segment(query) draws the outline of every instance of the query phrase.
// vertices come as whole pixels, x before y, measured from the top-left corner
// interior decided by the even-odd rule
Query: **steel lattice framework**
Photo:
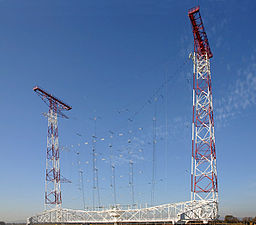
[[[55,97],[40,88],[36,86],[33,89],[49,107],[49,111],[47,115],[48,119],[48,128],[47,143],[46,166],[45,194],[45,209],[49,209],[53,207],[61,207],[62,200],[61,195],[61,181],[59,157],[59,152],[58,129],[58,124],[57,119],[59,114],[63,117],[67,117],[61,111],[73,109],[72,108]]]
[[[210,201],[204,201],[192,201],[169,204],[161,205],[152,207],[138,208],[135,209],[131,208],[123,208],[118,205],[112,208],[102,208],[98,211],[92,210],[77,210],[57,208],[50,210],[48,210],[40,214],[34,216],[27,219],[27,224],[62,223],[87,223],[85,224],[94,223],[115,223],[119,222],[128,223],[136,222],[136,223],[159,222],[169,222],[176,223],[180,221],[186,222],[187,221],[202,221],[206,222],[215,218],[215,215],[213,209],[216,202]]]
[[[202,200],[211,201],[215,202],[213,211],[216,219],[218,212],[218,195],[217,178],[216,159],[215,142],[212,95],[211,78],[210,65],[210,58],[214,55],[212,55],[202,20],[198,7],[189,10],[189,16],[192,25],[194,38],[194,54],[192,57],[194,65],[193,72],[193,112],[192,135],[192,155],[191,178],[191,201]]]

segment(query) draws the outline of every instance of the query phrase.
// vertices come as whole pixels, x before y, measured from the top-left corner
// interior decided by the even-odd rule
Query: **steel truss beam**
[[[56,208],[57,209],[47,210],[40,214],[34,216],[27,219],[27,224],[57,223],[101,223],[134,222],[138,223],[153,222],[170,222],[175,223],[179,222],[198,221],[208,222],[208,221],[216,219],[216,211],[215,211],[217,202],[211,201],[204,201],[191,201],[161,205],[152,207],[132,209],[126,208],[122,208],[119,206],[113,207],[108,209],[104,208],[97,211],[96,210],[92,211],[79,210]]]

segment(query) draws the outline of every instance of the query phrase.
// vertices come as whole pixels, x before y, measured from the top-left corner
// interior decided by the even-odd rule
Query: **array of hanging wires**
[[[115,173],[117,157],[123,158],[124,156],[122,151],[118,156],[114,157],[113,150],[113,137],[121,138],[126,136],[128,145],[132,145],[127,150],[127,157],[129,157],[129,184],[128,184],[131,189],[131,198],[134,205],[133,174],[133,167],[134,163],[132,158],[132,154],[131,150],[132,146],[136,148],[138,152],[143,153],[142,147],[135,143],[136,142],[131,136],[131,130],[127,133],[123,131],[115,133],[109,130],[110,136],[108,137],[100,137],[96,136],[96,123],[97,119],[96,116],[93,120],[94,124],[94,132],[92,136],[92,142],[88,141],[82,142],[72,145],[69,147],[62,147],[62,150],[68,150],[70,153],[70,149],[73,149],[73,151],[76,155],[79,174],[79,191],[81,191],[82,195],[83,204],[83,208],[86,208],[84,190],[84,171],[81,167],[81,155],[77,148],[83,148],[83,145],[91,146],[92,152],[92,168],[93,172],[92,185],[92,208],[100,207],[101,203],[99,183],[99,170],[97,166],[97,160],[105,161],[109,156],[109,160],[111,171],[111,177],[110,186],[112,190],[113,194],[113,204],[115,205],[117,204],[116,189],[116,177]],[[96,150],[96,143],[99,142],[106,142],[109,141],[108,147],[110,152],[102,153],[98,153]],[[139,127],[136,131],[142,132],[143,128]],[[76,135],[83,138],[83,135],[77,132]],[[124,176],[122,175],[119,177],[121,178]],[[88,161],[85,162],[88,164]]]
[[[96,165],[97,158],[96,147],[96,140],[97,138],[96,133],[97,117],[95,117],[93,118],[94,122],[94,133],[92,137],[92,153],[93,159],[92,157],[93,163],[93,182],[93,209],[95,209],[95,196],[97,192],[98,207],[99,206],[100,207],[101,206],[100,195],[99,184],[98,173],[98,169]]]
[[[184,66],[189,62],[188,58],[178,67],[177,67],[176,71],[169,75],[166,72],[165,80],[141,106],[133,113],[128,109],[124,110],[132,115],[127,119],[131,124],[139,114],[145,109],[147,105],[154,103],[154,109],[153,120],[152,128],[153,126],[152,139],[152,176],[150,184],[151,184],[151,205],[155,204],[155,195],[156,173],[156,155],[157,133],[157,105],[159,98],[163,98],[163,95],[165,95],[165,150],[165,160],[164,164],[165,170],[165,179],[167,179],[167,157],[168,143],[167,139],[168,133],[168,113],[167,109],[168,101],[168,84],[176,75],[180,73]],[[92,184],[92,205],[94,209],[96,205],[96,196],[97,198],[97,204],[99,208],[101,204],[99,182],[99,170],[97,167],[97,162],[96,141],[103,141],[107,138],[102,137],[100,138],[96,136],[96,122],[99,117],[93,117],[94,125],[94,133],[92,136],[92,169],[93,173]],[[124,132],[117,132],[109,131],[110,135],[108,138],[110,142],[108,146],[109,148],[109,155],[104,157],[106,158],[109,157],[110,171],[111,169],[110,188],[112,189],[113,203],[115,205],[117,204],[116,181],[116,165],[114,157],[113,146],[113,141],[114,133],[116,137],[121,137],[126,133]],[[125,134],[128,136],[127,147],[129,167],[129,180],[128,185],[130,189],[131,197],[131,202],[133,206],[135,204],[134,187],[134,161],[132,160],[131,153],[132,144],[131,130],[128,124],[128,132]],[[84,175],[84,171],[79,167],[80,183],[82,194],[83,208],[85,208],[84,183],[83,179]],[[139,150],[139,152],[143,152],[142,146],[136,146]],[[142,127],[135,128],[140,131],[144,131]],[[89,140],[82,143],[89,146]],[[79,136],[82,137],[81,133],[75,133]],[[121,157],[121,154],[118,156]]]
[[[110,186],[112,190],[113,202],[114,206],[117,204],[116,181],[116,161],[119,160],[115,157],[123,158],[125,152],[126,152],[129,169],[128,170],[128,185],[130,190],[131,198],[131,205],[135,206],[134,178],[134,165],[135,163],[133,157],[134,151],[136,151],[140,154],[144,155],[143,151],[144,147],[142,144],[136,143],[136,137],[143,135],[144,131],[144,127],[139,127],[132,129],[129,127],[128,131],[117,132],[115,133],[112,131],[107,131],[111,134],[104,137],[98,137],[96,134],[96,129],[97,117],[93,117],[94,128],[94,132],[92,136],[91,148],[92,150],[92,169],[93,173],[92,184],[92,208],[101,207],[101,203],[99,183],[99,170],[97,166],[97,160],[105,161],[109,156],[109,162],[111,170],[111,175]],[[151,193],[152,199],[151,205],[154,201],[155,175],[155,165],[156,161],[155,157],[156,135],[156,120],[157,116],[156,111],[158,100],[156,97],[155,102],[155,108],[153,118],[153,140],[145,145],[153,146],[152,167],[153,168],[151,182],[148,183],[152,185]],[[79,143],[75,145],[71,145],[71,148],[73,148],[77,155],[78,160],[77,161],[79,173],[79,179],[80,184],[79,189],[82,192],[83,208],[86,208],[85,204],[84,187],[84,171],[81,167],[81,155],[79,151],[75,151],[76,147],[82,148],[83,144],[89,147],[90,143],[89,141],[85,141],[84,143]],[[124,146],[123,150],[124,152],[121,151],[119,155],[115,156],[115,153],[113,151],[113,138],[119,138],[119,139],[123,138],[127,142]],[[110,151],[103,153],[98,153],[96,150],[96,142],[106,142],[107,147],[106,148]],[[83,135],[77,132],[76,135],[80,137],[84,140]],[[144,172],[140,169],[139,174],[141,174]],[[121,174],[120,178],[124,177]],[[115,146],[115,148],[119,148]]]

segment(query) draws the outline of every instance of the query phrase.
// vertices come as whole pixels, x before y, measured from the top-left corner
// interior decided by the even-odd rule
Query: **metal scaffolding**
[[[212,201],[206,201],[202,200],[200,201],[190,201],[170,204],[166,204],[152,207],[138,208],[134,209],[129,207],[125,208],[118,206],[107,208],[99,208],[99,210],[80,210],[64,209],[58,208],[50,210],[45,211],[42,213],[34,216],[27,219],[27,224],[54,223],[111,223],[124,222],[129,223],[135,222],[139,223],[156,222],[169,222],[173,223],[191,221],[200,221],[207,222],[215,218],[215,212],[212,210],[215,208],[216,202]]]

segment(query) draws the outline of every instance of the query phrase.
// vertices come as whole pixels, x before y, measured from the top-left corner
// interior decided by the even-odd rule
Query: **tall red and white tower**
[[[61,186],[60,163],[59,149],[58,132],[58,124],[57,120],[58,116],[61,116],[67,118],[61,111],[67,110],[71,110],[71,107],[47,92],[36,86],[36,87],[32,88],[49,107],[49,111],[47,115],[48,119],[48,129],[47,142],[46,165],[46,169],[45,192],[45,209],[50,209],[55,207],[60,208],[62,203],[61,192]]]
[[[193,67],[193,111],[192,134],[192,156],[191,179],[191,201],[207,201],[212,202],[211,216],[214,220],[218,215],[218,194],[217,177],[216,160],[215,141],[214,124],[213,111],[212,92],[211,79],[210,60],[213,55],[210,48],[199,10],[199,6],[189,10],[188,15],[192,25],[194,40],[194,52],[192,56],[194,66]]]

